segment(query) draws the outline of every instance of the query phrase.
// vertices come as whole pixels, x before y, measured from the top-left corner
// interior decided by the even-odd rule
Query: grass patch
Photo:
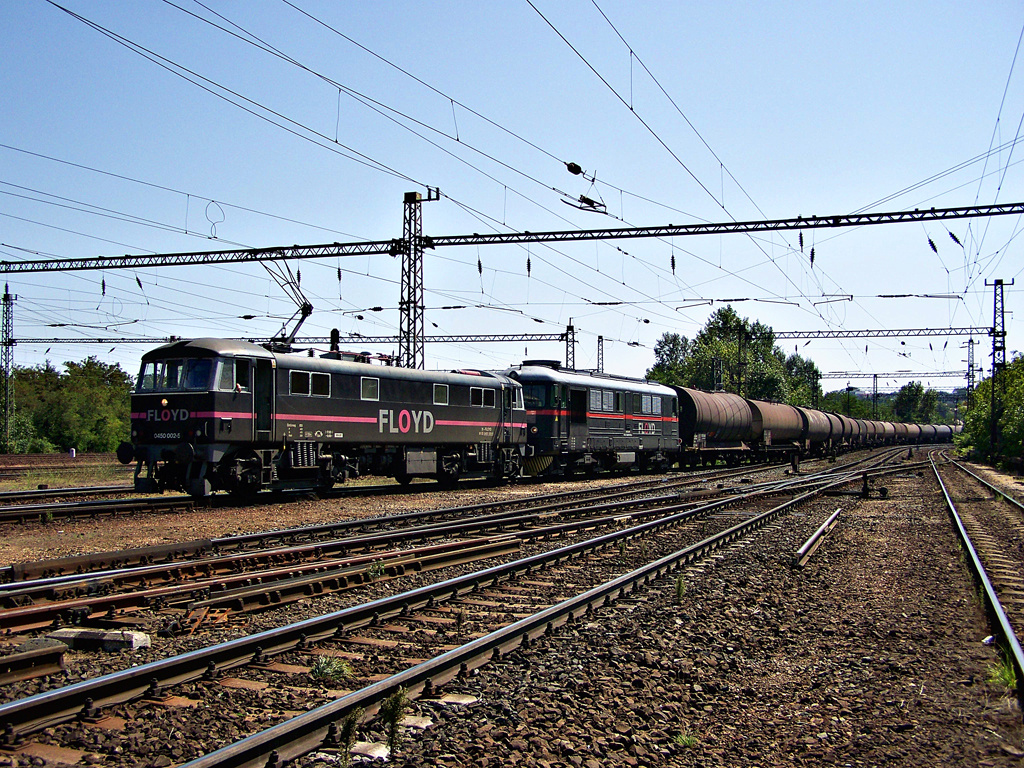
[[[695,747],[698,743],[698,739],[696,735],[688,731],[684,731],[677,734],[673,737],[672,742],[678,746],[688,749]]]
[[[397,752],[401,739],[400,724],[410,703],[405,688],[400,688],[397,692],[386,699],[380,704],[378,715],[387,730],[387,745],[392,758]]]
[[[999,686],[1006,691],[1011,691],[1016,689],[1017,685],[1016,671],[1013,665],[1005,657],[1001,657],[999,662],[990,666],[987,671],[987,679],[989,683]]]
[[[352,675],[351,665],[344,659],[326,656],[318,656],[311,665],[309,673],[310,678],[318,683],[326,685],[336,684],[348,678]]]

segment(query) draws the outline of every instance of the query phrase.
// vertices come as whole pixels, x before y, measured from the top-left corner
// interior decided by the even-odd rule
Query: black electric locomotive
[[[556,361],[527,361],[504,372],[523,385],[528,427],[525,472],[531,475],[623,468],[646,470],[665,469],[675,462],[679,438],[676,394],[672,389],[656,382],[590,372],[564,369]]]
[[[512,477],[520,475],[525,443],[526,418],[521,384],[508,377],[484,371],[432,372],[391,367],[354,361],[353,356],[335,352],[315,357],[274,352],[247,342],[208,338],[173,342],[146,353],[132,399],[132,440],[118,448],[122,463],[136,462],[135,488],[142,493],[174,488],[198,497],[220,490],[247,495],[263,489],[329,488],[337,482],[363,474],[386,475],[405,483],[415,477],[433,477],[447,483],[466,475]]]

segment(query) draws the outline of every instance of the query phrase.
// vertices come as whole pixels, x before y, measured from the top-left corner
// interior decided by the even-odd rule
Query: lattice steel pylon
[[[419,369],[425,368],[424,338],[425,334],[425,310],[423,272],[424,242],[423,238],[422,205],[424,199],[419,192],[408,192],[404,197],[402,264],[399,329],[398,366]],[[439,189],[428,187],[426,201],[435,201],[439,199]]]
[[[1003,298],[1004,280],[996,279],[991,283],[985,282],[986,286],[991,285],[994,289],[994,301],[993,324],[991,332],[992,338],[992,369],[990,415],[990,459],[994,463],[998,455],[1000,433],[998,423],[1001,416],[1002,406],[1002,389],[1005,385],[1000,374],[1005,367],[1006,363],[1005,355],[1006,347],[1005,315]],[[1010,285],[1014,285],[1012,279]]]
[[[575,329],[571,317],[566,328],[565,341],[566,339],[566,368],[570,370],[575,370],[575,348],[576,342]]]
[[[3,420],[2,436],[3,438],[2,453],[9,453],[11,449],[11,425],[14,407],[12,383],[13,355],[13,303],[18,297],[9,293],[9,285],[5,283],[5,290],[2,301],[2,319],[0,319],[0,366],[2,370],[3,380],[0,390],[0,397],[2,401],[0,405],[0,416]]]
[[[967,371],[966,375],[967,397],[967,407],[969,411],[972,408],[974,403],[975,378],[974,347],[976,343],[972,335],[966,343],[967,351]]]

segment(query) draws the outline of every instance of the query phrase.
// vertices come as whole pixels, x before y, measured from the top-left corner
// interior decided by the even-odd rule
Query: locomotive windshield
[[[177,391],[206,391],[210,389],[215,360],[207,358],[196,359],[151,361],[143,363],[136,385],[136,392]]]

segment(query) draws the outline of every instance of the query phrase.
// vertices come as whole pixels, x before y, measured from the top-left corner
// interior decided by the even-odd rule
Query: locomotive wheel
[[[409,486],[413,479],[411,475],[404,471],[399,471],[394,475],[394,479],[402,486]]]
[[[514,449],[503,449],[504,454],[502,464],[502,476],[506,478],[513,479],[518,478],[522,473],[522,464],[521,457],[518,451]]]
[[[251,450],[237,456],[234,461],[234,480],[231,494],[241,499],[250,500],[257,495],[261,488],[261,482],[262,462],[260,458],[255,452]]]
[[[446,487],[453,487],[457,482],[461,473],[461,456],[457,454],[449,454],[441,457],[439,464],[439,468],[436,476],[439,483]]]

